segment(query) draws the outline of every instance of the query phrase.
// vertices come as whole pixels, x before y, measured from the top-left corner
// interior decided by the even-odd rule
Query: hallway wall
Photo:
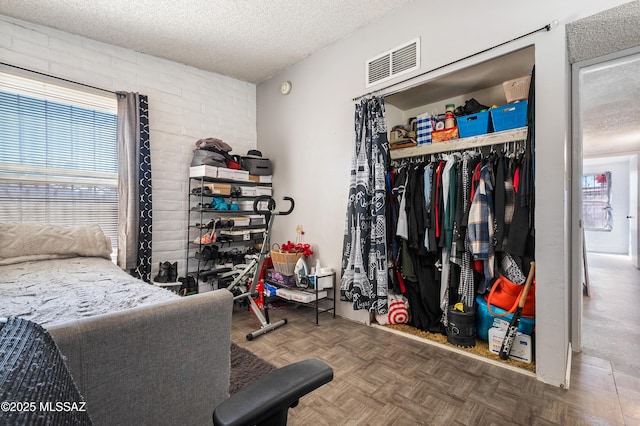
[[[627,217],[629,213],[629,159],[625,157],[605,157],[585,159],[583,165],[583,174],[611,172],[611,201],[613,224],[611,231],[593,231],[585,230],[586,247],[588,251],[592,252],[618,254],[629,254],[629,225]]]

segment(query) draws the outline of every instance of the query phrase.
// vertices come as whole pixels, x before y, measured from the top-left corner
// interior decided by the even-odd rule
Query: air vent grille
[[[372,61],[368,64],[369,78],[369,82],[376,82],[390,77],[391,63],[391,58],[388,54]]]
[[[413,43],[409,45],[397,50],[392,53],[392,74],[397,74],[403,71],[416,67],[416,45],[417,44]]]
[[[416,69],[420,68],[419,43],[420,39],[418,38],[403,44],[366,61],[366,79],[365,84],[367,88]]]

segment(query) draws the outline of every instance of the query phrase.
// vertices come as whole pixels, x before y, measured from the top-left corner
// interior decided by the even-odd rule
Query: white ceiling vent
[[[366,87],[370,87],[400,75],[414,70],[420,68],[420,39],[417,38],[409,42],[405,43],[366,61]]]

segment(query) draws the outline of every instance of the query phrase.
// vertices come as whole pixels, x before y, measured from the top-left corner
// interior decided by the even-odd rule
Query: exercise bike
[[[263,241],[261,249],[258,256],[251,259],[249,263],[241,267],[239,270],[230,272],[229,274],[238,274],[227,287],[228,290],[235,294],[234,299],[240,301],[246,298],[251,309],[261,323],[260,329],[246,335],[246,339],[250,341],[259,336],[267,333],[286,324],[287,320],[286,318],[271,324],[268,317],[268,308],[265,307],[265,312],[263,313],[256,303],[253,297],[256,293],[256,289],[265,259],[269,253],[270,249],[270,233],[274,218],[280,215],[285,216],[290,214],[294,209],[295,204],[293,198],[284,196],[283,200],[290,202],[289,210],[276,212],[276,202],[271,196],[263,195],[254,199],[253,210],[256,214],[260,214],[265,216],[266,227],[263,236]],[[262,201],[266,201],[266,210],[260,210],[258,207]],[[251,283],[249,288],[246,286],[251,276]]]

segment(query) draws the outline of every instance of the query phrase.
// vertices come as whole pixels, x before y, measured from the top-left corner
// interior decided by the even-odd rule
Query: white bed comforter
[[[74,258],[31,261],[0,266],[0,317],[18,316],[35,321],[45,326],[71,320],[130,308],[177,298],[178,296],[164,289],[131,277],[110,261],[99,257],[72,257]]]

